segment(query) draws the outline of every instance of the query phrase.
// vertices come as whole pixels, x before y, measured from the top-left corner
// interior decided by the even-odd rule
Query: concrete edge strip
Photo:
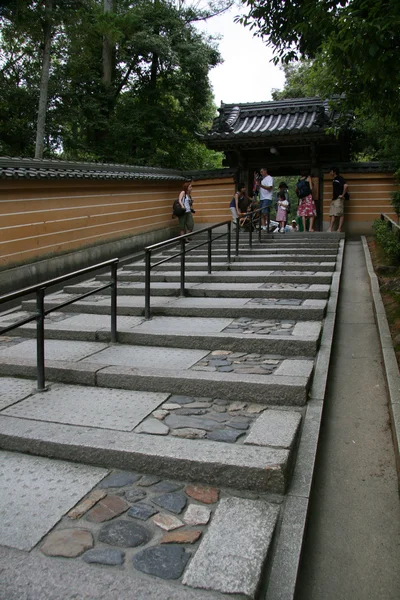
[[[389,410],[391,422],[392,433],[394,441],[395,453],[398,475],[400,485],[400,375],[386,314],[380,291],[378,279],[374,271],[370,254],[366,238],[362,235],[362,242],[368,275],[370,280],[371,293],[373,298],[374,315],[378,331],[383,361],[384,371],[389,399]]]
[[[293,600],[296,586],[302,551],[307,519],[311,489],[320,431],[331,351],[343,263],[345,241],[341,238],[337,258],[337,262],[331,288],[332,294],[328,303],[328,310],[323,329],[320,348],[318,352],[311,391],[303,424],[294,471],[288,493],[285,499],[281,521],[278,526],[276,541],[271,563],[267,589],[264,596],[265,600]]]

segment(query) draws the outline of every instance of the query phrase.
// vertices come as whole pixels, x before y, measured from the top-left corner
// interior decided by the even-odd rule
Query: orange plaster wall
[[[171,217],[173,201],[177,196],[181,186],[181,182],[129,182],[62,180],[50,181],[0,180],[0,266],[9,266],[63,253],[175,225]]]
[[[230,202],[235,192],[235,187],[233,178],[227,178],[203,180],[194,181],[192,190],[193,206],[196,212],[194,216],[195,221],[195,225],[202,223],[216,223],[225,221],[231,219],[231,213],[229,207]]]
[[[381,212],[388,214],[392,218],[397,221],[397,217],[391,204],[391,192],[398,189],[392,173],[344,173],[343,176],[346,180],[349,186],[350,200],[345,202],[345,215],[344,230],[350,233],[373,233],[372,226],[373,222],[380,217]],[[323,188],[323,214],[324,230],[327,229],[329,221],[329,209],[332,196],[332,177],[325,174]]]

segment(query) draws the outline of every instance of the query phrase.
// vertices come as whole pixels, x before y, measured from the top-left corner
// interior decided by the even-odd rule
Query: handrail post
[[[252,211],[250,214],[250,220],[249,237],[249,246],[251,250],[252,248],[252,243],[253,225],[253,218],[254,214]]]
[[[207,243],[208,251],[208,274],[211,274],[212,270],[212,233],[210,228],[207,233],[208,235],[208,245]]]
[[[45,317],[44,304],[45,288],[39,288],[36,293],[37,325],[37,391],[42,392],[47,390],[45,383],[45,352],[44,343],[45,345],[44,336],[44,321]]]
[[[240,220],[238,216],[237,221],[236,227],[235,250],[235,256],[237,257],[239,254],[239,236]]]
[[[227,238],[227,258],[229,265],[231,262],[231,222],[228,222],[227,227],[228,225]]]
[[[261,234],[262,228],[261,230],[262,217],[262,213],[261,208],[259,212],[258,229],[258,233],[259,243],[261,243]]]
[[[116,344],[117,340],[117,275],[118,263],[111,264],[111,342]]]
[[[181,251],[180,272],[180,296],[183,297],[185,296],[185,250],[186,238],[181,237]]]
[[[151,264],[151,252],[147,247],[145,250],[145,319],[148,320],[151,318],[150,309],[150,286]]]

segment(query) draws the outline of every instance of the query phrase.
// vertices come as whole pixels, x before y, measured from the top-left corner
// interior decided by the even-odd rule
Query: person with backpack
[[[297,215],[302,218],[303,226],[303,231],[306,232],[306,218],[309,217],[309,232],[314,232],[314,222],[316,215],[316,206],[312,196],[312,179],[308,172],[303,171],[296,185],[296,194],[299,200]]]
[[[331,167],[330,174],[333,178],[332,182],[333,186],[333,197],[331,202],[329,214],[330,216],[330,224],[327,231],[331,232],[337,217],[339,217],[339,222],[337,232],[341,232],[344,221],[344,200],[348,198],[348,185],[344,178],[339,173],[339,169],[336,167]]]
[[[192,213],[196,212],[192,209],[193,201],[191,196],[192,186],[192,181],[188,181],[183,184],[182,189],[179,195],[178,200],[181,207],[185,212],[178,217],[180,230],[180,235],[184,235],[193,231],[194,225]],[[189,242],[191,238],[186,238],[185,241]]]

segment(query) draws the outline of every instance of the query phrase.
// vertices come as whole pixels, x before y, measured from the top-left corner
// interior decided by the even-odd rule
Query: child
[[[276,219],[279,223],[280,228],[279,231],[281,233],[285,233],[285,225],[287,221],[287,211],[289,204],[288,200],[286,198],[284,190],[278,193],[278,208],[277,212]]]

